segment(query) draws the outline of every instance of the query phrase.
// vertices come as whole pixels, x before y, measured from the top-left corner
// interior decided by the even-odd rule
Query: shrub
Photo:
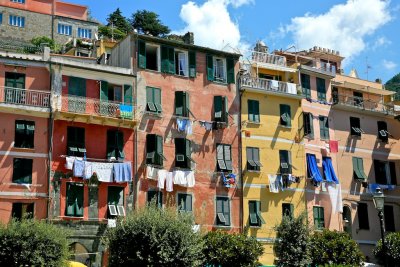
[[[40,266],[53,267],[66,266],[66,261],[69,256],[69,252],[66,232],[51,224],[45,222],[29,219],[30,220],[24,219],[20,221],[13,220],[7,225],[0,225],[0,266]]]
[[[214,232],[209,232],[204,236],[205,244],[203,252],[205,256],[205,261],[208,267],[248,267],[258,266],[258,259],[263,253],[263,246],[255,238],[240,234],[231,234],[221,231]]]
[[[344,232],[332,231],[326,229],[321,232],[316,232],[312,235],[310,239],[309,250],[312,261],[312,266],[322,266],[327,265],[331,266],[332,264],[341,265],[357,266],[361,266],[364,259],[364,257],[359,248],[357,244],[348,234]]]
[[[203,248],[203,242],[200,234],[193,232],[192,227],[194,221],[192,215],[179,213],[174,209],[158,209],[154,202],[152,205],[135,211],[127,216],[124,220],[118,222],[116,228],[112,228],[107,232],[105,242],[110,251],[109,266],[178,266],[201,266],[203,262],[203,258],[201,253]]]
[[[386,249],[386,253],[384,254],[382,250],[382,242],[383,241],[379,240],[375,249],[374,248],[374,253],[378,260],[382,263],[383,263],[385,257],[389,266],[400,266],[400,233],[398,232],[392,232],[394,233],[389,233],[385,238]]]
[[[309,235],[310,231],[306,222],[306,214],[304,213],[294,219],[290,216],[284,216],[280,224],[275,227],[277,234],[276,240],[274,246],[274,250],[277,257],[277,262],[275,263],[279,266],[307,266],[310,262],[308,251],[308,247]]]

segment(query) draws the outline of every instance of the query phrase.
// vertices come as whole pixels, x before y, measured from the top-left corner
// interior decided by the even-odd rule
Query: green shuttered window
[[[228,100],[226,96],[214,96],[214,121],[219,122],[223,122],[228,123],[228,118],[229,114],[228,109]]]
[[[108,206],[108,210],[107,217],[110,218],[115,217],[113,216],[119,215],[123,216],[125,214],[121,214],[122,212],[124,213],[124,189],[123,187],[113,186],[108,186],[108,193],[107,198],[108,198],[107,202]]]
[[[306,98],[311,98],[311,91],[310,80],[310,76],[306,74],[301,74],[301,81],[302,91],[303,93]]]
[[[190,101],[188,92],[180,91],[176,91],[175,94],[175,115],[178,116],[185,117],[189,117],[190,107]]]
[[[163,140],[162,136],[152,134],[148,134],[146,138],[146,164],[154,165],[162,167],[163,165],[163,160],[165,160],[165,157],[163,153]]]
[[[357,180],[365,181],[367,178],[367,177],[364,171],[363,160],[362,158],[354,157],[352,158],[353,166],[353,178]]]
[[[66,201],[66,205],[65,216],[79,217],[83,217],[84,211],[83,205],[84,199],[84,188],[83,184],[79,183],[67,183]]]
[[[320,135],[320,139],[323,140],[329,140],[329,124],[328,117],[320,116],[319,117]]]
[[[139,68],[146,68],[146,43],[144,41],[138,40],[138,64]]]
[[[259,201],[249,201],[249,225],[252,226],[260,227],[262,225],[260,224],[265,224],[265,221],[261,215],[261,202]]]
[[[289,105],[284,104],[280,104],[280,125],[283,126],[287,127],[291,127],[291,110]]]
[[[161,46],[161,72],[173,74],[175,73],[175,57],[174,48],[166,46]]]
[[[147,87],[146,90],[146,103],[147,103],[146,107],[146,111],[154,113],[161,114],[162,113],[161,94],[161,89],[152,87]]]
[[[313,209],[314,227],[319,230],[323,229],[325,227],[324,220],[324,208],[322,207],[314,206]]]
[[[262,165],[260,161],[259,148],[249,147],[247,147],[246,150],[246,154],[247,162],[246,167],[248,171],[260,171],[260,167],[262,167]]]
[[[232,171],[232,163],[231,146],[226,144],[217,144],[217,170],[220,171]]]
[[[74,156],[83,157],[85,152],[86,152],[85,145],[85,128],[75,127],[69,127],[71,126],[67,127],[67,155],[70,156]]]
[[[107,133],[107,158],[109,159],[113,157],[118,160],[124,159],[125,156],[123,151],[124,143],[124,139],[123,134],[121,131],[113,130],[108,130]]]
[[[208,54],[207,56],[206,54],[206,64],[207,80],[215,82],[213,81],[221,82],[225,83],[226,82],[230,84],[235,82],[235,69],[234,71],[235,64],[235,60],[232,58],[227,58],[227,59],[216,57],[212,55]]]
[[[260,122],[259,105],[259,101],[255,100],[248,100],[248,118],[250,122],[256,122],[256,123]]]
[[[189,77],[194,78],[196,77],[196,52],[194,51],[189,51]]]
[[[181,212],[192,212],[192,196],[191,194],[179,193],[177,198],[178,204],[177,202],[178,210]]]
[[[35,123],[34,121],[30,121],[16,120],[15,123],[15,136],[14,147],[19,148],[34,148],[34,141]]]
[[[13,177],[12,179],[13,183],[24,184],[31,184],[32,182],[32,173],[33,161],[32,159],[20,158],[14,158],[13,161]]]
[[[318,100],[322,101],[326,101],[326,88],[325,79],[319,78],[317,76],[316,80],[317,86],[317,94]]]
[[[279,150],[280,164],[280,173],[283,174],[290,174],[292,173],[291,156],[290,151],[284,150]]]
[[[230,226],[230,207],[229,198],[227,197],[217,197],[216,200],[216,224],[220,226]]]
[[[304,135],[311,139],[314,138],[313,120],[313,115],[310,113],[305,113],[303,114],[304,128]]]
[[[191,169],[191,162],[195,163],[191,156],[192,145],[190,140],[183,138],[175,138],[175,167],[186,169]]]

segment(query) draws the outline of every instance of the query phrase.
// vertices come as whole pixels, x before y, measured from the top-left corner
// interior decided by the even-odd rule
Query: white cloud
[[[390,1],[374,0],[349,0],[344,4],[339,4],[332,7],[326,13],[318,15],[306,14],[305,16],[292,18],[291,24],[286,26],[286,32],[292,34],[295,42],[299,47],[299,49],[307,49],[316,46],[339,50],[343,56],[347,57],[347,62],[351,61],[351,58],[358,54],[366,48],[365,38],[373,33],[384,24],[391,20],[391,15],[389,11],[389,7]]]
[[[397,66],[397,64],[395,62],[384,59],[382,63],[384,67],[388,70],[392,70],[396,68]]]
[[[372,47],[373,51],[374,50],[382,46],[383,46],[391,44],[391,41],[389,40],[385,37],[380,37],[376,39]]]
[[[182,4],[180,15],[181,19],[186,23],[186,28],[175,32],[178,34],[183,34],[189,31],[194,32],[195,44],[197,45],[209,47],[217,49],[223,49],[228,45],[235,48],[249,47],[245,43],[241,42],[241,35],[239,30],[239,26],[237,23],[233,22],[228,11],[228,6],[238,7],[247,4],[254,3],[254,0],[207,0],[203,5],[198,5],[194,2],[190,1],[183,5]]]

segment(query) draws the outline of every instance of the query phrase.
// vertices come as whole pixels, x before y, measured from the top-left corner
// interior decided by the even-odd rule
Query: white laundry
[[[341,185],[339,184],[331,183],[327,183],[326,187],[329,195],[332,207],[332,211],[333,211],[337,213],[342,213],[343,211],[343,207],[341,189]]]
[[[92,162],[89,162],[85,161],[84,164],[84,177],[82,178],[86,179],[90,179],[92,176],[93,175]]]
[[[195,183],[195,180],[194,171],[186,171],[185,174],[186,179],[187,183],[187,187],[191,188],[194,187]]]
[[[269,189],[271,193],[279,193],[279,186],[277,186],[277,175],[274,175],[268,174],[269,182]]]
[[[173,174],[172,172],[168,172],[167,174],[166,172],[166,191],[169,192],[173,192]]]
[[[192,131],[193,126],[193,122],[189,120],[188,121],[186,125],[186,133],[187,135],[191,135],[193,130]]]
[[[173,180],[174,184],[181,185],[185,185],[187,184],[185,176],[185,172],[180,170],[177,170],[173,171]]]
[[[279,87],[279,82],[275,80],[271,80],[271,87],[275,89],[278,89]]]
[[[73,168],[73,164],[75,160],[75,157],[66,157],[66,161],[65,168],[69,170],[72,170]]]
[[[287,89],[289,94],[297,94],[297,89],[296,84],[292,83],[287,83]]]
[[[151,166],[147,166],[147,171],[146,169],[147,174],[147,178],[150,179],[157,180],[158,178],[158,171],[159,171],[158,169]]]
[[[163,189],[164,189],[166,179],[167,175],[167,171],[165,170],[159,170],[158,173],[158,182],[157,184],[158,188]]]
[[[102,182],[113,182],[113,163],[103,163],[93,162],[92,165],[92,169],[93,173],[96,173],[99,181]]]

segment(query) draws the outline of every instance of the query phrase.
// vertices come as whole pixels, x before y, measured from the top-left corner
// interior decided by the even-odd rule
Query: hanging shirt
[[[269,174],[268,176],[269,180],[269,189],[271,193],[279,193],[279,186],[277,186],[277,182],[279,183],[279,180],[277,181],[277,175],[273,175]]]
[[[73,166],[75,159],[75,157],[66,157],[66,161],[65,168],[69,170],[73,170]]]
[[[90,162],[84,161],[84,179],[89,179],[91,178],[93,174],[92,167],[92,162]]]
[[[75,160],[74,163],[73,171],[73,175],[76,177],[83,177],[84,175],[84,161],[82,160]]]
[[[99,181],[102,182],[106,182],[110,183],[113,182],[113,163],[103,163],[93,162],[92,165],[93,174],[95,172],[97,175]]]
[[[158,188],[163,189],[164,189],[165,185],[165,183],[167,176],[167,171],[165,170],[159,170],[158,173],[158,185],[157,183]]]
[[[187,119],[177,118],[177,123],[178,131],[182,132],[186,130]]]
[[[167,174],[166,172],[166,191],[169,192],[173,192],[173,174],[172,172],[168,172]]]

